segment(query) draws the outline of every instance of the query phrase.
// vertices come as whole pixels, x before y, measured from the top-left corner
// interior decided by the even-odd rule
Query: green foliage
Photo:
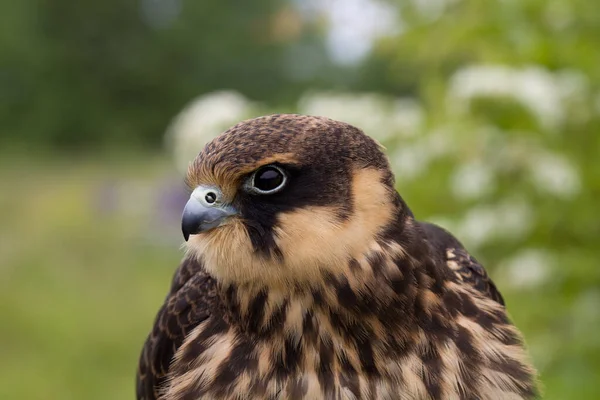
[[[263,0],[250,2],[228,1],[180,1],[176,0],[123,2],[119,0],[93,1],[47,0],[28,0],[17,2],[3,2],[1,6],[6,34],[0,38],[0,105],[3,144],[9,141],[63,148],[131,144],[156,147],[161,144],[164,131],[169,121],[190,99],[204,92],[225,88],[234,88],[257,100],[272,102],[288,101],[296,96],[308,83],[291,81],[285,67],[289,51],[295,44],[310,43],[320,47],[308,31],[286,31],[286,15],[292,26],[300,23],[296,14],[288,10],[285,1]],[[172,9],[154,10],[161,5]]]

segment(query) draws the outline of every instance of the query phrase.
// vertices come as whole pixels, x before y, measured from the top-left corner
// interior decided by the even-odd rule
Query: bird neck
[[[233,284],[221,285],[219,292],[230,323],[240,329],[253,335],[268,336],[279,333],[298,338],[309,338],[316,335],[330,337],[341,334],[373,338],[395,331],[407,332],[415,329],[417,314],[427,308],[427,303],[436,300],[443,287],[444,276],[439,273],[430,253],[428,244],[419,233],[412,215],[406,215],[382,231],[381,235],[368,244],[367,249],[360,257],[349,259],[343,274],[335,275],[325,272],[320,282],[309,285],[291,284],[285,287],[269,287],[252,284],[237,285]]]

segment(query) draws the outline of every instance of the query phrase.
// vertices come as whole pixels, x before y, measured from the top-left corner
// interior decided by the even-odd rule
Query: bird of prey
[[[137,377],[138,400],[261,399],[529,399],[538,397],[536,373],[529,360],[519,331],[508,319],[502,296],[481,266],[450,233],[437,226],[418,221],[395,189],[394,177],[379,144],[357,128],[328,118],[296,115],[272,115],[241,122],[208,143],[190,165],[186,179],[192,194],[182,214],[182,228],[187,250],[142,351]]]

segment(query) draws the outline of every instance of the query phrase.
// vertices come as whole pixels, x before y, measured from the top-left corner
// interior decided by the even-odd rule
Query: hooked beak
[[[226,218],[237,214],[237,210],[230,206],[216,203],[208,204],[201,198],[195,195],[195,190],[187,203],[183,211],[182,220],[182,231],[185,241],[188,241],[190,235],[197,234],[217,227],[223,223]]]

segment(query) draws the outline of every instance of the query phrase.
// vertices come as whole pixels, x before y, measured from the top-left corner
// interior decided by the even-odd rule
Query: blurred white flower
[[[497,228],[498,226],[498,237],[515,240],[523,237],[530,232],[534,221],[534,212],[531,205],[525,199],[516,197],[512,198],[508,198],[498,205],[496,211],[496,215],[498,219]]]
[[[569,198],[580,192],[581,185],[578,173],[574,165],[567,159],[557,154],[547,153],[543,153],[531,156],[529,168],[532,180],[535,186],[540,190],[562,198]]]
[[[471,99],[479,97],[504,97],[511,98],[519,102],[534,114],[544,128],[555,129],[563,123],[566,117],[563,103],[570,97],[580,95],[585,88],[585,76],[577,71],[565,71],[554,74],[539,66],[531,66],[524,68],[515,68],[499,65],[474,65],[458,70],[451,79],[448,102],[451,107],[467,107]]]
[[[201,96],[195,99],[176,116],[167,130],[166,136],[167,144],[173,152],[176,164],[180,171],[185,172],[189,164],[209,141],[231,126],[245,119],[256,116],[257,107],[238,92],[231,91],[220,91]]]
[[[452,141],[451,132],[440,129],[421,134],[404,143],[402,142],[393,144],[389,154],[388,154],[392,170],[400,182],[413,179],[426,172],[431,163],[437,159],[452,152],[455,148]]]
[[[425,172],[430,163],[432,154],[428,151],[427,147],[420,143],[413,143],[415,144],[410,144],[398,146],[389,156],[391,168],[395,175],[397,182],[404,182],[415,178],[424,172]]]
[[[494,175],[491,167],[487,164],[480,161],[475,161],[459,165],[451,176],[450,180],[451,186],[451,190],[458,199],[475,199],[480,198],[490,193],[494,188]]]
[[[486,147],[486,155],[491,160],[494,167],[500,173],[519,171],[526,169],[532,157],[532,153],[536,151],[537,146],[529,139],[537,134],[531,132],[511,130],[512,131],[499,131],[495,138],[489,141]]]
[[[517,240],[522,238],[530,231],[534,217],[532,208],[525,200],[518,198],[509,198],[497,204],[481,206],[470,209],[461,221],[458,221],[456,230],[457,236],[463,238],[468,245],[476,248],[493,240],[501,239],[510,240]]]
[[[437,159],[452,153],[456,150],[456,143],[453,139],[453,132],[445,128],[434,129],[427,132],[421,132],[422,120],[419,123],[419,130],[415,129],[413,137],[405,142],[401,140],[391,144],[389,156],[390,162],[392,169],[399,181],[413,179],[426,172],[431,163]]]
[[[548,251],[539,249],[525,249],[503,263],[501,267],[505,270],[510,285],[516,288],[523,289],[533,288],[541,285],[548,281],[551,275],[552,259]]]
[[[415,100],[410,98],[401,98],[395,100],[392,104],[392,108],[389,114],[389,123],[397,134],[403,136],[413,136],[420,132],[424,125],[425,117],[425,113],[422,106]]]
[[[463,219],[457,223],[457,227],[456,236],[461,238],[468,247],[477,248],[483,244],[492,240],[495,236],[497,228],[497,223],[498,219],[493,208],[484,206],[480,206],[469,210]]]
[[[424,113],[421,107],[416,101],[409,99],[395,99],[384,95],[372,93],[345,93],[323,92],[313,92],[305,95],[298,101],[298,112],[303,114],[323,116],[348,123],[361,129],[370,136],[381,142],[393,137],[414,135],[423,125]]]
[[[449,129],[449,127],[444,127],[431,130],[420,136],[418,138],[427,148],[433,158],[437,158],[451,154],[456,154],[457,146],[456,136],[457,132],[453,129]]]

